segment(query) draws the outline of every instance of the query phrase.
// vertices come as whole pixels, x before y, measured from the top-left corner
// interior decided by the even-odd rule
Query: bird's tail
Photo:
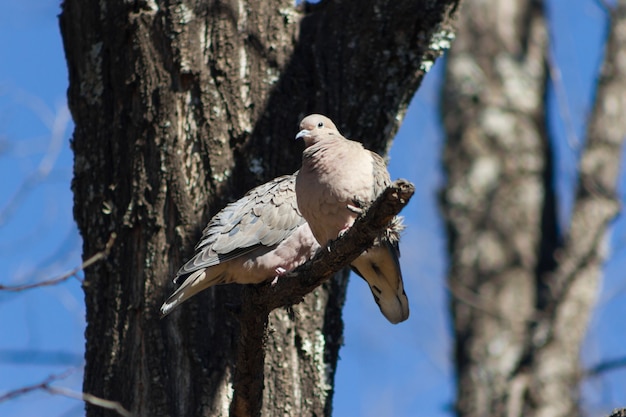
[[[216,271],[216,267],[206,269],[201,269],[193,272],[187,276],[187,277],[177,290],[167,299],[161,307],[161,317],[168,315],[175,308],[182,303],[203,290],[214,285],[219,284],[223,282],[222,274]],[[211,272],[211,276],[206,275],[209,270]]]
[[[351,264],[353,270],[368,283],[376,302],[384,316],[394,325],[407,319],[409,315],[408,299],[404,290],[402,275],[399,262],[399,254],[397,243],[385,239],[365,252]]]

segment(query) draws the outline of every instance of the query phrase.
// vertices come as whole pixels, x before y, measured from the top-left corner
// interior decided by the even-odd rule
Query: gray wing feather
[[[196,247],[196,255],[178,271],[175,281],[179,278],[200,269],[210,267],[246,254],[261,246],[271,247],[276,245],[288,237],[299,226],[305,222],[297,209],[297,204],[295,192],[295,183],[296,173],[290,175],[282,176],[251,190],[241,199],[229,204],[212,218],[203,232],[202,238]]]

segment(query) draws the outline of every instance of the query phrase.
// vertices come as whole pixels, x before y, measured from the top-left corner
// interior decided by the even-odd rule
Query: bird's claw
[[[349,204],[347,204],[347,209],[352,212],[359,215],[363,213],[363,209],[355,205]]]
[[[340,230],[338,234],[338,238],[340,238],[348,232],[348,231],[351,227],[351,225],[346,225]]]
[[[271,282],[270,285],[273,287],[277,284],[279,277],[287,273],[287,270],[279,266],[280,267],[275,268],[275,271],[276,275]]]
[[[359,215],[363,213],[366,206],[366,202],[362,201],[355,196],[354,198],[353,196],[351,203],[348,203],[346,207],[348,210],[354,213]]]

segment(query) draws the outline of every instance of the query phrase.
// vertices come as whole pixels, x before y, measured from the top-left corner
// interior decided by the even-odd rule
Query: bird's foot
[[[346,225],[339,231],[338,236],[338,238],[340,238],[348,232],[348,231],[351,227],[351,225]]]
[[[357,205],[347,204],[347,209],[352,212],[359,215],[363,213],[363,209]]]
[[[358,215],[360,215],[363,213],[366,206],[365,202],[355,197],[353,197],[351,202],[352,204],[348,203],[346,207],[348,210]]]
[[[277,284],[279,277],[287,273],[287,270],[279,266],[280,267],[275,268],[275,271],[276,275],[271,282],[270,285],[273,287]]]

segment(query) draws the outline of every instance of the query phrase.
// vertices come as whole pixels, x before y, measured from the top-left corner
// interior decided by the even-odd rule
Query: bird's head
[[[327,136],[340,135],[334,123],[328,118],[319,114],[313,114],[305,117],[300,124],[300,130],[295,139],[303,138],[306,148],[318,142]]]

